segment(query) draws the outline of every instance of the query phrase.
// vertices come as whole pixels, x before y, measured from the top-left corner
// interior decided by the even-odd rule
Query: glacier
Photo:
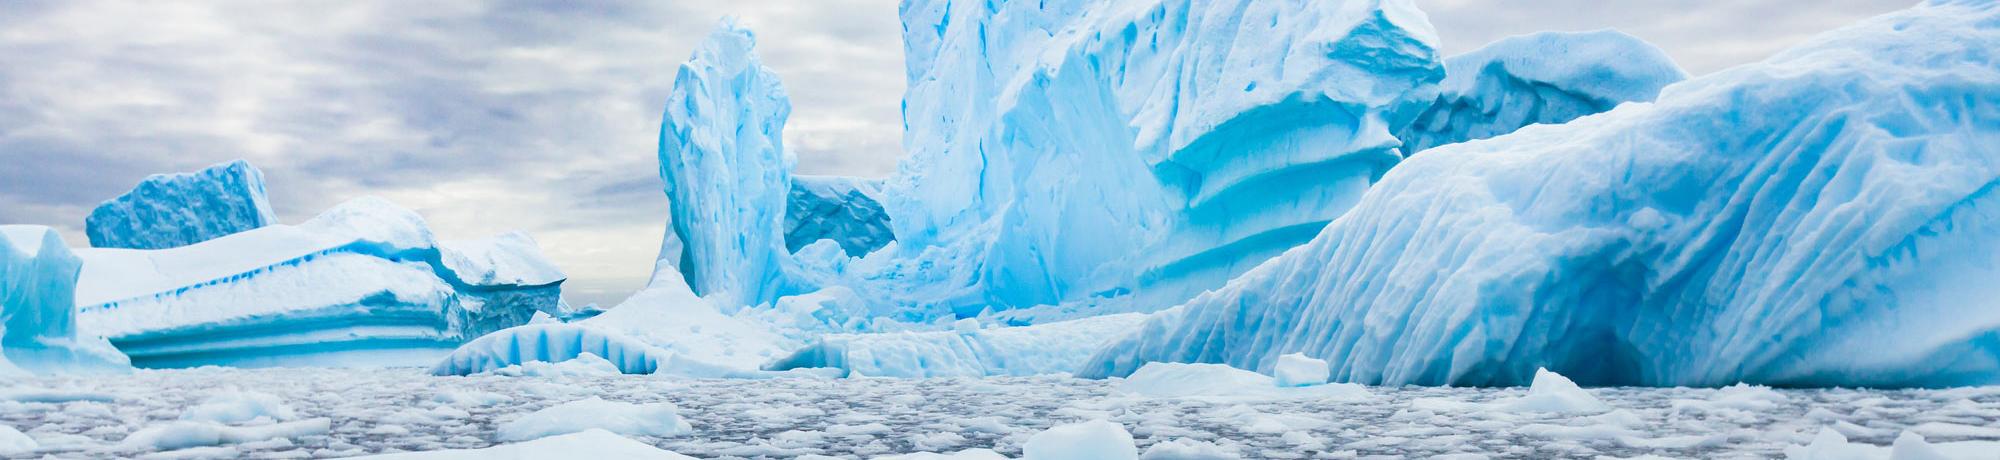
[[[1624,102],[1652,101],[1665,86],[1688,78],[1664,51],[1636,37],[1610,29],[1586,32],[1543,32],[1505,38],[1470,52],[1445,59],[1445,76],[1428,108],[1396,134],[1406,152],[1413,154],[1440,145],[1493,137],[1533,124],[1560,124],[1581,116],[1607,111]]]
[[[759,305],[797,290],[789,274],[784,225],[795,155],[784,147],[781,131],[792,108],[777,75],[763,65],[755,52],[755,34],[732,19],[724,19],[679,69],[663,115],[658,154],[660,171],[671,206],[670,236],[663,246],[660,264],[677,267],[695,292],[725,305]]]
[[[73,305],[82,262],[66,245],[60,236],[50,227],[26,225],[0,225],[0,323],[4,328],[0,335],[0,378],[30,373],[113,372],[129,368],[129,359],[104,339],[79,334]]]
[[[276,220],[267,199],[265,181],[261,171],[242,160],[213,165],[194,173],[149,176],[133,189],[98,206],[86,218],[86,230],[91,246],[101,248],[160,249],[179,247],[273,224]]]
[[[841,176],[794,175],[784,215],[784,233],[787,250],[795,252],[822,239],[835,241],[847,256],[859,257],[882,247],[894,240],[888,216],[882,207],[880,193],[881,181]]]
[[[141,367],[335,365],[333,366],[425,365],[467,340],[495,330],[527,323],[534,312],[559,313],[560,286],[567,276],[544,258],[531,238],[517,233],[484,240],[437,241],[420,216],[377,197],[354,198],[300,225],[272,225],[182,247],[158,250],[78,249],[82,265],[74,303],[79,331],[107,338]]]
[[[1937,0],[1824,34],[1766,60],[1667,86],[1653,103],[1630,103],[1560,125],[1535,125],[1504,136],[1432,148],[1392,169],[1352,209],[1306,244],[1251,270],[1226,286],[1158,314],[1093,357],[1080,376],[1121,376],[1153,361],[1220,363],[1267,372],[1283,354],[1300,353],[1329,362],[1334,381],[1390,385],[1521,385],[1545,367],[1586,385],[1717,386],[1741,382],[1797,386],[1925,387],[2000,384],[2000,292],[1991,281],[2000,278],[2000,155],[2000,126],[2000,3]]]

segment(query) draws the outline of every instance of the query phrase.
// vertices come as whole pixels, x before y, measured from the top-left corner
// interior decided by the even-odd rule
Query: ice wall
[[[801,175],[794,176],[785,211],[785,240],[787,249],[792,252],[823,239],[834,240],[849,257],[859,257],[882,247],[894,239],[887,216],[880,203],[881,181],[839,176],[816,176]]]
[[[1158,0],[1010,2],[994,4],[964,0],[910,1],[903,3],[909,86],[905,99],[905,160],[884,191],[904,264],[874,278],[941,280],[892,291],[921,299],[911,303],[966,315],[988,307],[1011,308],[1134,292],[1179,300],[1300,242],[1351,205],[1372,181],[1401,158],[1393,132],[1423,108],[1409,96],[1444,78],[1430,25],[1422,13],[1404,0],[1303,2]],[[971,273],[906,272],[917,270],[963,270]]]
[[[660,172],[671,207],[670,238],[681,241],[678,263],[659,262],[679,268],[694,291],[728,305],[766,304],[789,291],[785,266],[788,259],[783,231],[786,206],[795,156],[783,146],[782,131],[791,106],[778,77],[762,64],[755,52],[755,35],[727,18],[696,48],[692,57],[680,67],[664,112],[659,145]],[[674,249],[663,243],[662,258],[670,257]]]
[[[102,248],[160,249],[183,246],[276,223],[267,199],[262,172],[241,160],[211,166],[194,173],[149,176],[132,190],[101,204],[86,219],[86,231],[92,246]]]
[[[1312,242],[1264,264],[1224,287],[1160,314],[1092,359],[1085,376],[1125,375],[1148,361],[1215,362],[1268,371],[1279,355],[1298,352],[1329,361],[1335,380],[1376,384],[1525,384],[1541,366],[1588,384],[1721,385],[1737,382],[1821,386],[1934,386],[2000,383],[2000,246],[2000,124],[2000,3],[1935,1],[1825,34],[1769,59],[1667,87],[1654,104],[1634,104],[1560,125],[1533,126],[1505,136],[1431,149],[1390,171],[1349,214],[1327,226]]]
[[[81,262],[64,243],[60,236],[49,227],[21,225],[0,225],[0,324],[4,324],[4,335],[0,335],[0,349],[6,359],[0,359],[0,375],[36,372],[102,371],[123,369],[129,366],[127,358],[101,339],[79,338],[75,324],[74,298]]]
[[[362,198],[347,202],[300,225],[273,225],[187,246],[162,250],[90,249],[78,252],[84,262],[75,303],[80,331],[108,338],[143,367],[176,367],[212,364],[246,366],[301,365],[373,366],[427,364],[464,341],[495,330],[526,323],[536,310],[556,314],[564,275],[550,264],[524,235],[438,244],[419,215],[378,198]]]
[[[1653,100],[1664,86],[1686,79],[1686,74],[1664,52],[1638,38],[1612,29],[1587,32],[1544,32],[1506,38],[1444,61],[1446,75],[1432,104],[1415,121],[1396,133],[1406,152],[1415,153],[1435,146],[1507,134],[1526,125],[1563,123],[1582,116],[1606,111],[1624,102]]]

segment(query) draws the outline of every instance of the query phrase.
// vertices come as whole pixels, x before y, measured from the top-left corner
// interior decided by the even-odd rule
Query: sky
[[[651,269],[667,219],[656,157],[660,113],[678,66],[723,15],[733,15],[758,33],[760,55],[783,79],[794,106],[784,140],[798,155],[798,173],[886,177],[901,156],[900,107],[904,75],[896,0],[749,0],[556,2],[451,0],[417,2],[373,0],[135,2],[137,1],[0,1],[0,223],[56,226],[72,246],[87,246],[82,222],[91,209],[154,173],[186,172],[240,157],[263,169],[280,222],[297,223],[348,199],[375,194],[418,211],[443,239],[478,238],[525,229],[571,278],[564,289],[573,302],[613,304],[643,284]],[[1446,55],[1461,53],[1505,36],[1547,30],[1619,29],[1659,45],[1694,76],[1758,60],[1816,33],[1915,4],[1914,0],[1675,0],[1606,2],[1601,0],[1416,0],[1436,26]]]

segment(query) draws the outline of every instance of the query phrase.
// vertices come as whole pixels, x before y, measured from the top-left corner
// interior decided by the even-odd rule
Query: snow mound
[[[2000,383],[2000,292],[1990,280],[2000,278],[2000,160],[1989,147],[2000,143],[1992,109],[2000,102],[2000,3],[1935,1],[1828,33],[1767,60],[1672,85],[1652,104],[1631,104],[1561,125],[1533,126],[1502,137],[1435,148],[1396,166],[1348,213],[1311,240],[1220,288],[1158,315],[1093,358],[1084,376],[1125,375],[1152,361],[1219,362],[1263,371],[1282,354],[1304,352],[1330,361],[1333,380],[1372,384],[1521,385],[1543,367],[1590,385],[1720,386],[1739,382],[1808,386],[1950,386]]]
[[[829,334],[810,345],[772,363],[769,369],[838,368],[853,376],[900,377],[904,378],[1014,376],[1072,372],[1109,337],[1114,337],[1144,320],[1142,314],[1118,314],[1018,327],[979,329],[975,319],[970,327],[939,331],[854,334]]]
[[[658,460],[693,460],[693,458],[657,448],[602,429],[589,429],[573,433],[539,438],[534,440],[479,449],[445,450],[401,453],[356,457],[367,460],[478,460],[495,459],[548,460],[582,458],[601,459]]]
[[[1119,424],[1102,420],[1093,420],[1088,422],[1056,426],[1031,436],[1022,447],[1024,460],[1137,460],[1138,452],[1132,436]]]
[[[273,224],[276,220],[268,202],[263,174],[245,161],[239,160],[211,166],[195,173],[149,176],[132,190],[99,205],[86,219],[86,232],[92,246],[99,248],[164,249],[188,245]]]
[[[623,435],[663,437],[685,434],[692,430],[690,424],[679,416],[677,407],[671,403],[636,404],[601,400],[597,396],[548,407],[498,425],[497,432],[498,440],[513,442],[600,429]]]
[[[784,221],[795,156],[784,148],[781,132],[792,107],[777,75],[763,65],[755,52],[755,34],[727,18],[696,49],[692,57],[680,67],[663,116],[658,154],[661,174],[671,206],[670,232],[681,244],[681,248],[663,248],[661,265],[677,266],[696,293],[717,298],[717,304],[729,306],[765,304],[788,292]],[[678,260],[663,260],[678,251]]]
[[[123,370],[129,366],[127,357],[116,350],[107,341],[78,334],[76,313],[74,309],[78,279],[82,263],[53,229],[40,226],[0,225],[0,325],[4,325],[4,332],[0,332],[0,376],[30,372],[98,372]]]
[[[1665,86],[1686,79],[1686,74],[1664,52],[1638,38],[1608,29],[1589,32],[1544,32],[1506,38],[1444,61],[1446,76],[1429,108],[1397,134],[1406,152],[1415,153],[1437,146],[1506,134],[1532,124],[1560,124],[1585,115],[1604,112],[1626,102],[1653,100]]]
[[[232,426],[206,421],[174,421],[150,426],[131,433],[120,443],[124,448],[134,450],[174,450],[198,447],[245,443],[275,439],[287,439],[326,434],[331,430],[331,419],[319,418],[300,421],[250,426]]]
[[[211,395],[202,402],[183,411],[180,420],[203,421],[225,424],[238,424],[261,419],[272,421],[285,421],[298,418],[296,412],[277,396],[261,392],[232,389]]]
[[[1542,369],[1538,371],[1526,396],[1499,404],[1498,408],[1505,411],[1568,414],[1592,414],[1610,411],[1611,407],[1559,374]]]
[[[557,312],[563,278],[524,235],[507,235],[495,239],[439,244],[417,214],[375,197],[350,200],[298,226],[272,225],[182,247],[159,250],[89,249],[79,253],[84,262],[75,302],[80,331],[106,337],[142,367],[177,367],[215,364],[241,366],[311,365],[362,366],[427,364],[473,336],[527,322],[536,311]]]
[[[1308,357],[1301,353],[1293,353],[1280,356],[1274,367],[1272,375],[1278,386],[1293,387],[1317,385],[1326,383],[1329,372],[1329,366],[1326,361]]]
[[[1784,452],[1787,459],[1796,460],[1968,460],[1992,458],[1995,452],[2000,452],[2000,441],[1964,441],[1932,444],[1919,434],[1904,431],[1887,447],[1849,442],[1846,436],[1831,428],[1825,428],[1820,431],[1809,444],[1801,446],[1788,446]]]
[[[796,175],[793,179],[785,212],[784,234],[787,249],[792,252],[823,239],[835,241],[847,256],[859,257],[880,248],[894,240],[888,216],[882,207],[880,193],[881,181],[849,177]]]

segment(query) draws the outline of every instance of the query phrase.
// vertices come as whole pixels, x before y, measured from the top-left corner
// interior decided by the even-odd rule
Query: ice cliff
[[[239,160],[212,166],[194,173],[149,176],[132,190],[101,204],[87,218],[86,232],[92,246],[100,248],[162,249],[188,245],[235,233],[262,227],[276,222],[266,196],[262,172],[243,161]]]
[[[107,338],[141,367],[175,367],[214,364],[245,366],[296,365],[400,365],[428,363],[464,341],[498,329],[526,323],[537,310],[555,314],[564,277],[525,235],[511,234],[488,240],[437,242],[419,215],[378,198],[352,199],[300,225],[274,225],[177,248],[159,250],[89,249],[78,251],[83,262],[75,303],[80,331]]]
[[[1415,121],[1397,133],[1405,152],[1415,153],[1435,146],[1502,135],[1532,124],[1558,124],[1586,115],[1607,111],[1624,102],[1652,101],[1664,86],[1686,79],[1686,74],[1663,51],[1635,37],[1611,29],[1588,32],[1544,32],[1507,38],[1444,61],[1446,75],[1433,102]]]
[[[82,263],[64,243],[60,236],[49,227],[21,225],[0,225],[0,324],[4,324],[4,333],[0,333],[0,377],[24,373],[117,371],[129,367],[127,358],[102,339],[78,335],[73,307],[78,277]]]
[[[2000,383],[2000,239],[2000,125],[2000,3],[1934,1],[1822,35],[1766,60],[1666,87],[1654,104],[1631,104],[1562,125],[1533,126],[1505,136],[1430,149],[1389,171],[1354,208],[1307,243],[1184,305],[1163,312],[1092,358],[1085,376],[1125,375],[1148,361],[1210,362],[1268,371],[1280,355],[1297,352],[1328,361],[1334,380],[1375,384],[1525,385],[1542,366],[1587,384],[1722,385],[1738,382],[1818,386],[1938,386]]]
[[[755,52],[755,35],[727,18],[695,49],[692,57],[680,67],[664,112],[659,144],[660,171],[671,206],[670,239],[680,240],[679,249],[663,243],[661,264],[677,267],[697,294],[713,297],[725,305],[753,305],[767,303],[791,290],[786,265],[785,214],[795,156],[784,147],[781,133],[791,106],[778,77],[762,65]],[[678,260],[665,260],[678,250]]]
[[[792,252],[823,239],[834,240],[849,257],[859,257],[882,247],[894,239],[887,216],[880,203],[880,181],[838,176],[816,176],[794,175],[785,212],[784,229],[786,248]]]

